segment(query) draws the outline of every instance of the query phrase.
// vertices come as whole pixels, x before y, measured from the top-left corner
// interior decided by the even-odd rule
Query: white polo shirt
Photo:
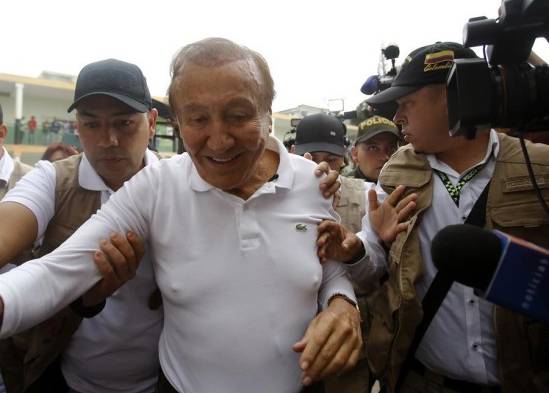
[[[163,315],[161,310],[152,311],[148,307],[148,298],[155,288],[154,275],[150,256],[146,254],[140,264],[135,278],[130,281],[108,298],[106,305],[102,312],[93,318],[83,320],[78,329],[73,335],[62,359],[62,371],[69,386],[81,393],[110,393],[114,392],[135,393],[149,393],[154,391],[159,367],[157,346],[162,326]],[[3,200],[22,204],[32,211],[38,222],[38,240],[43,236],[49,222],[55,214],[55,195],[56,177],[55,168],[49,161],[40,161],[34,170],[18,182],[17,186],[10,190]],[[113,192],[103,181],[84,155],[79,168],[79,183],[84,189],[101,192],[101,202],[105,203]],[[158,162],[157,157],[147,149],[145,160],[147,164]]]
[[[0,294],[5,304],[4,321],[0,334],[6,336],[40,320],[71,301],[100,278],[89,254],[100,239],[113,230],[125,231],[131,228],[149,240],[157,281],[163,296],[165,321],[160,343],[160,362],[168,380],[179,392],[208,393],[221,391],[229,393],[264,392],[299,392],[301,388],[298,356],[291,348],[303,335],[309,322],[316,315],[318,302],[324,306],[333,294],[342,293],[354,299],[352,287],[339,263],[331,262],[320,265],[316,253],[317,224],[322,220],[335,217],[330,201],[324,199],[319,191],[319,180],[313,174],[315,164],[295,155],[288,154],[280,142],[270,137],[267,148],[276,151],[280,157],[277,180],[265,183],[246,201],[213,187],[200,178],[189,156],[185,154],[149,166],[136,175],[66,242],[51,254],[38,261],[32,261],[0,277]]]

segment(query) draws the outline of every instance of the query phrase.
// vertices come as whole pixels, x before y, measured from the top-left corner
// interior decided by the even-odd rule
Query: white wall
[[[67,113],[67,109],[72,101],[57,98],[31,97],[23,94],[23,115],[25,118],[25,122],[29,120],[31,115],[35,116],[40,127],[42,121],[56,117],[62,120],[74,120],[74,113]],[[11,127],[14,123],[15,99],[13,96],[7,97],[3,95],[0,95],[0,104],[2,107],[4,114],[4,123]]]

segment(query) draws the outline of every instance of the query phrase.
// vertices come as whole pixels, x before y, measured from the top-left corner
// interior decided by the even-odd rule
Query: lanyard
[[[461,191],[467,182],[468,182],[472,179],[480,172],[484,165],[480,165],[475,167],[466,173],[458,182],[454,187],[447,175],[445,173],[438,170],[434,169],[434,172],[438,175],[448,192],[450,196],[456,205],[459,206],[460,195]]]

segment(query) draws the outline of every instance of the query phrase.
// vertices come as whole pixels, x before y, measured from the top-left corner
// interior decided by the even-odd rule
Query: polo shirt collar
[[[0,160],[0,185],[5,185],[8,183],[12,173],[14,169],[14,162],[12,158],[8,153],[6,149],[2,145],[3,154]]]
[[[270,135],[269,136],[266,143],[266,149],[273,151],[279,155],[279,165],[276,173],[278,176],[274,183],[276,188],[285,188],[289,189],[292,187],[294,180],[294,169],[291,163],[289,154],[283,144],[276,138]],[[192,164],[190,180],[190,185],[193,190],[197,192],[204,192],[213,189],[214,187],[201,178],[193,162]]]
[[[112,193],[114,191],[108,187],[103,180],[92,166],[84,153],[83,153],[81,162],[79,168],[79,172],[78,177],[79,185],[83,188],[92,191],[107,191]],[[158,161],[157,156],[151,151],[148,148],[145,152],[145,166],[146,166]]]

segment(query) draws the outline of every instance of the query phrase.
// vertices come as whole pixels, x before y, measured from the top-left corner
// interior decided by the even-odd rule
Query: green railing
[[[29,134],[25,125],[18,135],[16,135],[14,122],[11,124],[6,124],[8,128],[8,134],[4,144],[18,144],[27,145],[46,146],[52,143],[63,143],[76,146],[76,147],[80,148],[80,143],[77,135],[71,132],[65,132],[63,129],[57,132],[45,131],[43,127],[38,126],[33,136]],[[168,129],[165,124],[157,124],[156,134],[160,136],[156,141],[157,147],[160,152],[174,152],[177,151],[173,149],[174,143],[169,137]],[[176,142],[174,146],[178,146]]]

